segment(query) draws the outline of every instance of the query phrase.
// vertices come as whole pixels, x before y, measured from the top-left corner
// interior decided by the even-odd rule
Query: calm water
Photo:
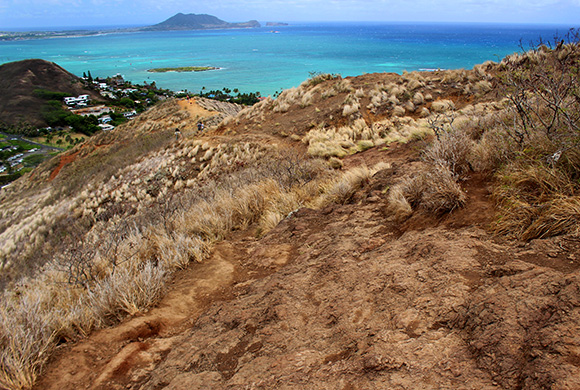
[[[242,30],[188,31],[127,33],[86,37],[0,42],[0,64],[30,58],[40,58],[54,62],[78,76],[90,70],[92,75],[104,77],[120,73],[127,79],[137,83],[156,81],[158,86],[175,90],[186,89],[196,93],[204,86],[209,89],[238,88],[243,92],[260,91],[264,96],[299,84],[313,72],[336,73],[347,76],[378,72],[397,72],[430,69],[470,68],[487,60],[496,60],[519,50],[520,41],[526,44],[541,37],[550,40],[556,35],[564,35],[569,26],[527,25],[369,23],[302,23],[289,26]],[[146,72],[152,67],[213,66],[223,69],[208,72],[155,74]]]

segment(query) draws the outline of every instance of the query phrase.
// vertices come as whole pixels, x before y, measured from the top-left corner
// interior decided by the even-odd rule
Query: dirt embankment
[[[411,150],[393,146],[389,151],[370,150],[354,158],[390,161],[394,168],[380,172],[347,205],[334,205],[322,210],[301,209],[287,217],[279,226],[262,239],[255,239],[250,232],[240,232],[215,247],[212,257],[202,264],[196,264],[176,277],[168,296],[154,309],[110,329],[100,331],[72,347],[64,347],[56,355],[35,389],[374,389],[378,388],[401,389],[434,388],[461,389],[505,389],[580,388],[580,273],[578,269],[580,241],[567,237],[535,241],[525,244],[498,240],[485,231],[494,213],[484,179],[475,175],[462,184],[468,195],[466,207],[443,218],[416,215],[402,225],[389,222],[385,207],[385,189],[403,174],[410,174],[418,162]]]

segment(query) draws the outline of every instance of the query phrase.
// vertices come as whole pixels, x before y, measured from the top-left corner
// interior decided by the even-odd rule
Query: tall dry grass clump
[[[466,133],[462,131],[444,131],[423,153],[423,158],[431,165],[437,165],[445,167],[452,173],[457,176],[463,176],[471,170],[471,154],[473,146],[473,141],[468,137]]]
[[[322,194],[309,203],[311,207],[318,208],[322,208],[327,206],[332,203],[344,204],[348,202],[358,190],[368,183],[374,174],[381,170],[390,168],[390,165],[386,163],[379,163],[370,168],[366,166],[356,167],[337,176],[333,179],[328,181],[322,185]]]
[[[56,328],[54,318],[61,314],[54,312],[42,296],[27,294],[19,300],[19,305],[14,307],[9,300],[14,299],[5,294],[1,303],[0,312],[0,386],[7,389],[27,389],[32,387],[42,367],[46,363],[55,344]]]
[[[464,192],[456,181],[452,172],[446,166],[434,166],[420,173],[416,176],[407,178],[392,188],[389,192],[388,200],[389,202],[389,209],[398,218],[405,218],[409,216],[413,210],[421,209],[436,215],[440,215],[454,210],[461,207],[465,204],[466,196]]]
[[[526,240],[537,238],[542,238],[565,233],[577,234],[578,230],[575,225],[579,219],[578,208],[578,186],[575,178],[557,167],[542,164],[526,162],[528,163],[510,164],[497,174],[498,183],[492,195],[499,205],[499,216],[494,225],[494,229],[499,233]]]

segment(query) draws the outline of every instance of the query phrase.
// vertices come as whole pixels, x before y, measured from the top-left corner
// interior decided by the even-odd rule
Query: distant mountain
[[[192,30],[213,29],[236,28],[254,28],[261,27],[260,22],[253,20],[243,23],[228,23],[214,16],[205,14],[188,14],[178,13],[172,17],[158,24],[140,29],[143,31],[155,31],[178,30]]]
[[[44,126],[45,124],[42,114],[42,107],[46,102],[46,98],[41,96],[34,90],[41,90],[53,92],[66,93],[72,96],[87,94],[94,100],[104,100],[96,92],[85,89],[80,78],[70,73],[58,65],[54,63],[39,59],[32,59],[4,64],[0,66],[0,112],[0,124],[9,125],[27,124],[35,126]]]

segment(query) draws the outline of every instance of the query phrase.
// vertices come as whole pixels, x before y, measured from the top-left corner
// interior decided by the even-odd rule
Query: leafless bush
[[[577,140],[580,133],[580,93],[576,87],[577,81],[580,76],[580,70],[577,65],[580,57],[580,46],[577,42],[566,44],[561,43],[554,49],[550,49],[544,45],[539,46],[523,55],[516,64],[506,61],[502,62],[503,73],[501,73],[500,78],[513,108],[514,118],[518,121],[509,133],[518,143],[522,144],[529,139],[531,132],[541,133],[557,145],[558,152],[564,153],[573,148],[578,146]]]

